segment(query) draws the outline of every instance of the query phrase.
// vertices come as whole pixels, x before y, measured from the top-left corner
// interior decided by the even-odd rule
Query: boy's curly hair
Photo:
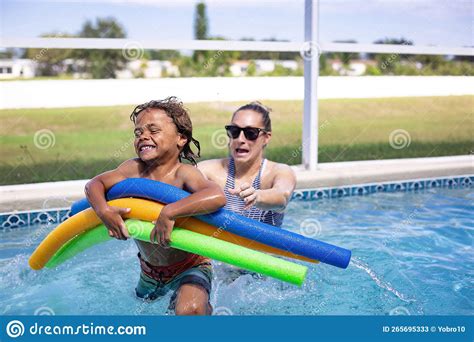
[[[153,108],[162,110],[173,120],[178,132],[186,137],[187,141],[179,155],[179,160],[185,159],[189,161],[194,165],[196,165],[196,158],[200,158],[200,143],[192,137],[192,122],[189,115],[188,110],[184,107],[182,102],[174,95],[163,100],[153,100],[137,106],[130,115],[130,120],[135,123],[138,116],[142,111]],[[197,154],[192,151],[190,144],[191,142],[197,147]]]

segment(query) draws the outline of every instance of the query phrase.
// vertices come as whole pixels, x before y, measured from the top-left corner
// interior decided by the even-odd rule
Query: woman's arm
[[[167,205],[163,208],[152,232],[150,237],[152,242],[157,242],[163,246],[169,245],[171,233],[175,220],[180,217],[191,216],[206,214],[213,212],[224,206],[226,202],[225,196],[223,191],[217,184],[206,179],[198,169],[189,165],[183,164],[179,169],[176,176],[183,181],[183,186],[191,192],[191,195],[179,201]]]
[[[296,177],[292,169],[288,165],[280,164],[275,171],[276,172],[270,189],[257,190],[248,184],[245,183],[241,185],[240,189],[228,189],[231,194],[239,195],[245,202],[245,210],[254,205],[258,208],[264,210],[283,211],[286,207],[296,186]]]

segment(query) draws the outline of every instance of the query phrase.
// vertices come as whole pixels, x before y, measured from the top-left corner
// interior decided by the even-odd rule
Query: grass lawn
[[[457,155],[468,154],[474,150],[474,96],[453,96],[447,97],[394,98],[376,99],[320,100],[319,129],[319,162]],[[0,110],[1,125],[0,130],[1,152],[1,184],[12,184],[89,178],[103,171],[113,168],[124,160],[134,156],[132,141],[132,124],[129,120],[129,115],[134,106],[66,108],[62,109],[32,109]],[[262,101],[272,108],[273,139],[267,149],[266,156],[270,159],[290,164],[299,164],[301,160],[303,101]],[[231,114],[241,103],[197,103],[188,105],[194,125],[195,136],[201,143],[203,160],[227,155],[225,133],[222,127],[229,122]],[[404,130],[397,139],[397,130]],[[390,136],[395,135],[390,145]]]

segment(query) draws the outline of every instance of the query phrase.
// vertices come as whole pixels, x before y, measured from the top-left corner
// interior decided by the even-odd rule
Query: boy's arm
[[[157,242],[163,246],[169,245],[171,233],[175,220],[180,217],[199,215],[213,212],[225,205],[226,201],[224,193],[220,187],[215,183],[207,180],[199,170],[193,166],[184,164],[180,168],[177,173],[177,177],[183,181],[183,186],[193,194],[179,201],[167,205],[163,208],[151,234],[151,242]]]
[[[110,236],[120,239],[125,240],[129,237],[126,227],[122,218],[122,215],[127,213],[131,210],[127,208],[112,207],[107,204],[106,193],[113,185],[127,178],[132,177],[138,173],[138,162],[132,159],[124,162],[120,166],[113,170],[105,172],[95,177],[88,182],[85,187],[85,193],[89,202],[96,213],[108,229]]]

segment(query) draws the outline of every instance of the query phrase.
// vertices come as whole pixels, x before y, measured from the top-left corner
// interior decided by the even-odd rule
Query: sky
[[[413,41],[415,45],[430,45],[452,47],[473,46],[474,24],[473,1],[467,0],[321,0],[319,24],[321,42],[353,39],[360,43],[370,43],[384,37],[399,38],[403,37]],[[115,0],[84,0],[80,1],[66,0],[48,0],[24,1],[0,0],[0,37],[35,37],[45,33],[77,33],[86,20],[98,17],[114,17],[125,27],[128,37],[134,39],[193,39],[193,18],[196,1],[190,0],[161,1],[155,0],[137,0],[133,1]],[[222,36],[228,39],[240,39],[244,37],[251,37],[256,39],[275,38],[299,42],[304,41],[304,0],[265,0],[261,1],[239,0],[208,0],[206,1],[209,21],[209,32],[211,36]]]

